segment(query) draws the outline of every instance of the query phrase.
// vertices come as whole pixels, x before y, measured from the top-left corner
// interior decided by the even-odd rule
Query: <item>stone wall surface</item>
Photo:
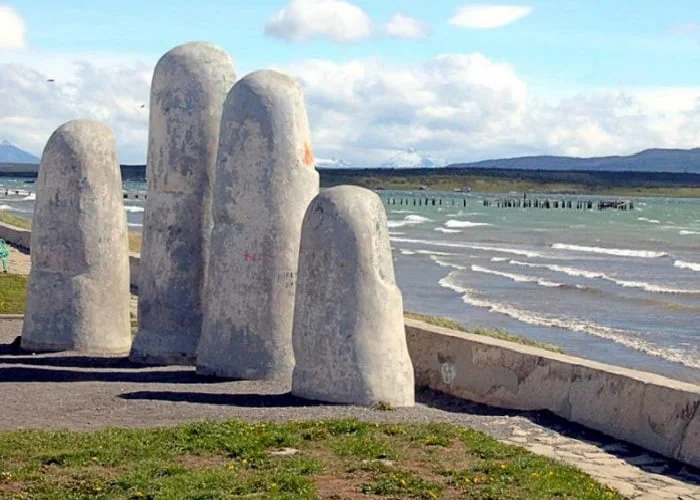
[[[129,320],[129,271],[127,225],[123,207],[122,182],[114,137],[109,128],[101,123],[88,120],[73,120],[62,125],[51,135],[43,151],[37,184],[37,200],[34,207],[31,237],[31,269],[28,281],[27,302],[22,334],[22,347],[36,352],[72,350],[88,354],[123,354],[129,351],[131,340]]]
[[[548,410],[561,417],[700,468],[700,386],[677,381],[657,375],[604,364],[476,335],[467,334],[429,325],[415,320],[406,320],[407,341],[416,374],[416,385],[427,387],[458,397],[497,407],[521,410]]]
[[[143,265],[140,269],[138,310],[139,326],[130,357],[133,361],[163,364],[193,364],[202,326],[201,294],[203,289],[211,224],[211,187],[216,159],[221,113],[225,97],[235,81],[233,61],[223,49],[209,43],[193,42],[178,46],[167,52],[156,65],[151,88],[147,169],[148,193],[144,216],[142,253]]]
[[[289,76],[275,71],[263,70],[248,74],[234,85],[224,104],[215,180],[210,259],[206,276],[205,305],[202,333],[197,352],[197,372],[203,374],[248,379],[290,379],[294,362],[291,338],[301,227],[306,208],[319,189],[319,176],[314,166],[307,115],[301,85]]]
[[[22,229],[5,223],[0,223],[0,238],[18,247],[28,250],[30,247],[31,231],[26,229]]]

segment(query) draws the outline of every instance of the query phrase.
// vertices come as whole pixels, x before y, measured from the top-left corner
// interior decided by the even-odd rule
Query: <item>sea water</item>
[[[492,195],[452,193],[382,191],[380,196],[385,200],[397,278],[407,310],[452,318],[468,327],[498,328],[564,348],[567,354],[656,373],[691,382],[700,382],[700,199],[662,198],[633,198],[634,211],[484,207],[481,200]],[[0,178],[0,185],[27,190],[26,195],[0,198],[0,208],[30,218],[33,205],[32,186],[23,185],[20,179]],[[130,231],[141,230],[145,201],[126,199],[125,208]],[[442,199],[442,205],[412,205],[413,201],[427,198]],[[146,191],[143,183],[125,182],[126,191]],[[573,199],[577,197],[542,195],[551,199]]]

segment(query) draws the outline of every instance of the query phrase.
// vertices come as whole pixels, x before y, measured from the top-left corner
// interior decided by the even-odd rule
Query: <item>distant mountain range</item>
[[[459,163],[446,165],[450,168],[478,168],[501,169],[545,170],[616,171],[693,173],[700,174],[700,148],[688,149],[648,149],[629,156],[615,156],[583,158],[556,156],[537,156],[503,159],[488,160],[469,163]]]
[[[539,156],[486,160],[478,162],[443,164],[426,155],[421,154],[412,147],[398,153],[388,160],[378,165],[356,165],[338,158],[316,160],[316,166],[320,169],[362,169],[366,168],[394,170],[417,169],[458,169],[462,168],[475,169],[504,169],[565,171],[569,170],[590,171],[606,171],[615,172],[624,171],[678,173],[689,173],[700,174],[700,148],[688,149],[648,149],[629,156],[614,156],[582,158],[559,156]],[[29,164],[38,165],[40,159],[5,140],[0,140],[0,164],[14,164],[12,165],[0,165],[0,173],[11,174],[23,171],[23,165]],[[122,171],[128,170],[130,175],[138,175],[145,167],[134,165],[128,166],[122,165]],[[27,168],[26,174],[36,173],[36,168]]]
[[[8,141],[3,139],[4,140],[0,140],[0,163],[19,163],[38,164],[40,160],[39,158],[19,148]]]

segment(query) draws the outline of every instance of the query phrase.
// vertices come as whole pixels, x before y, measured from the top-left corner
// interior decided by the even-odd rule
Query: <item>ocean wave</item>
[[[592,253],[631,257],[648,258],[657,258],[667,256],[668,254],[664,252],[657,252],[645,250],[635,250],[611,248],[595,247],[582,246],[562,243],[556,243],[551,246],[556,249]]]
[[[656,219],[651,219],[644,217],[640,217],[636,220],[648,222],[654,224],[660,224],[660,221]]]
[[[463,231],[456,229],[449,229],[441,227],[437,227],[433,229],[435,230],[434,231],[451,234],[460,233]]]
[[[462,301],[466,304],[473,306],[487,309],[491,312],[499,313],[521,322],[535,326],[557,328],[595,336],[602,338],[641,352],[670,361],[679,363],[692,368],[700,368],[700,358],[692,354],[656,345],[638,337],[632,332],[600,325],[593,322],[574,318],[550,316],[520,309],[507,304],[499,303],[477,298],[473,291],[460,285],[455,278],[459,271],[453,271],[439,281],[440,286],[454,291],[462,295]]]
[[[523,256],[531,258],[544,257],[541,253],[532,251],[479,245],[473,245],[469,244],[444,241],[434,241],[406,238],[390,238],[396,242],[420,244],[444,247],[449,248],[460,248],[476,250],[497,252]]]
[[[552,288],[557,288],[562,286],[562,284],[546,280],[542,278],[523,275],[508,273],[494,270],[477,265],[471,265],[471,271],[476,272],[493,275],[509,279],[516,282],[525,282],[536,283],[542,286]]]
[[[508,261],[508,258],[500,257],[493,257],[489,260],[492,262],[503,262]]]
[[[676,260],[674,263],[674,267],[682,269],[686,269],[700,272],[700,263],[688,262],[680,260]]]
[[[426,217],[418,215],[407,215],[404,219],[399,221],[395,221],[391,220],[387,223],[389,228],[393,228],[402,227],[408,225],[420,224],[426,222],[431,222],[432,220]]]
[[[407,210],[391,210],[390,213],[401,214],[411,214],[415,212],[408,210]]]
[[[679,233],[679,235],[700,235],[700,232],[696,231],[684,230],[680,230]]]
[[[680,289],[668,287],[640,281],[633,281],[617,279],[602,272],[591,271],[570,267],[553,264],[540,264],[525,262],[510,259],[509,264],[532,268],[548,269],[552,271],[566,274],[575,277],[581,277],[589,279],[600,279],[605,280],[626,288],[639,288],[651,293],[682,294],[700,294],[700,290],[688,289]]]
[[[134,213],[140,213],[145,211],[145,208],[140,206],[124,206],[124,210],[127,212]]]
[[[431,254],[430,258],[437,264],[442,267],[446,268],[450,268],[462,271],[467,269],[466,268],[466,267],[461,265],[450,263],[438,258],[437,256]]]
[[[23,198],[22,197],[22,201],[29,201],[36,200],[36,193],[29,193],[28,195]]]
[[[418,254],[428,255],[441,256],[456,256],[460,254],[453,253],[436,251],[424,250],[416,250],[414,251]]]
[[[4,204],[2,205],[0,205],[0,211],[11,211],[13,212],[20,211],[14,207]]]
[[[473,227],[488,226],[492,226],[492,224],[481,222],[462,221],[460,220],[450,219],[444,223],[444,226],[451,228],[464,228]]]
[[[137,223],[130,223],[132,222],[128,223],[128,227],[143,227],[143,224]]]
[[[402,255],[415,255],[416,252],[415,252],[411,250],[403,249],[401,249],[399,250]]]

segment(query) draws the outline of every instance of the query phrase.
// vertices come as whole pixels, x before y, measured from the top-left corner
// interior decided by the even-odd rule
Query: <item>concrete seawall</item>
[[[627,369],[477,335],[468,334],[434,326],[415,320],[406,319],[406,331],[409,351],[414,367],[416,385],[495,407],[520,410],[548,410],[561,417],[690,465],[700,468],[700,386],[681,382],[650,373]],[[29,231],[0,223],[0,237],[8,242],[29,249]],[[132,253],[130,257],[132,287],[137,287],[140,255]]]
[[[685,463],[700,467],[700,386],[681,382],[650,373],[631,370],[481,336],[462,333],[406,319],[408,346],[416,373],[416,385],[496,407],[521,410],[548,410],[561,417]]]

